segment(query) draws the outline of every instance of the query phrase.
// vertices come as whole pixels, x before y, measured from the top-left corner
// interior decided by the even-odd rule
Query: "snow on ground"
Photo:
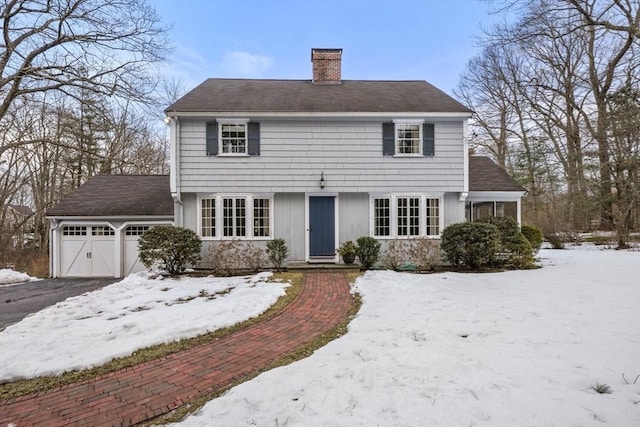
[[[180,426],[452,426],[556,426],[560,427],[611,426],[640,426],[640,378],[635,384],[625,384],[622,375],[631,383],[640,373],[640,252],[576,250],[540,252],[544,269],[486,274],[444,274],[421,275],[371,271],[357,281],[355,288],[363,297],[363,307],[351,323],[347,334],[315,352],[311,357],[263,374],[234,388],[182,422]],[[598,394],[591,388],[597,384],[609,385],[611,394]]]
[[[17,284],[39,279],[31,277],[25,273],[18,272],[11,269],[0,269],[0,286],[16,285]]]
[[[114,358],[129,355],[139,348],[195,336],[240,322],[263,312],[285,293],[286,284],[266,282],[269,272],[247,277],[219,278],[188,278],[170,279],[150,278],[144,273],[138,273],[105,288],[68,299],[28,317],[0,332],[0,382],[9,380],[61,373],[65,371],[100,365]]]

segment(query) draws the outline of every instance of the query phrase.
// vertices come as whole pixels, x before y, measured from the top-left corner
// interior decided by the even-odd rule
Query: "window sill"
[[[382,240],[408,240],[426,238],[436,240],[434,239],[439,239],[442,237],[439,235],[428,235],[406,236],[378,236],[372,235],[375,239]]]
[[[234,240],[241,241],[269,241],[275,239],[272,237],[261,236],[259,237],[231,237],[227,236],[223,237],[213,237],[209,236],[205,237],[199,234],[201,240],[206,241],[236,241]]]
[[[396,158],[419,158],[428,157],[421,154],[394,154],[393,157]]]
[[[250,155],[249,154],[241,153],[223,153],[221,154],[217,154],[216,157],[250,157]]]

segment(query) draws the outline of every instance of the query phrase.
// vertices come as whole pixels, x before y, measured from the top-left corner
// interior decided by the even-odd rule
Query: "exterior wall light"
[[[319,182],[321,190],[325,188],[325,183],[324,172],[321,172],[321,177]]]

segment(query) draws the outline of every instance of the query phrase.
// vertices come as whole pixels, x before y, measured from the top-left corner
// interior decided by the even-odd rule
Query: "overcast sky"
[[[170,57],[171,65],[163,72],[180,80],[190,89],[208,77],[245,78],[311,79],[310,52],[312,48],[343,48],[342,78],[356,80],[426,80],[450,94],[467,63],[478,51],[473,37],[480,34],[481,26],[487,27],[497,18],[489,13],[489,4],[477,0],[183,0],[151,0],[164,23],[172,26],[170,33],[175,49]]]

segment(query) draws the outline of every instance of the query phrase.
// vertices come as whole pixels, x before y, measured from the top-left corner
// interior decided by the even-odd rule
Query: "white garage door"
[[[143,271],[146,269],[140,261],[138,254],[138,241],[141,235],[150,228],[149,226],[131,225],[125,229],[124,246],[124,268],[125,266],[124,274],[125,276],[136,272]]]
[[[62,232],[60,261],[62,277],[114,277],[114,256],[115,232],[110,226],[64,226]]]

